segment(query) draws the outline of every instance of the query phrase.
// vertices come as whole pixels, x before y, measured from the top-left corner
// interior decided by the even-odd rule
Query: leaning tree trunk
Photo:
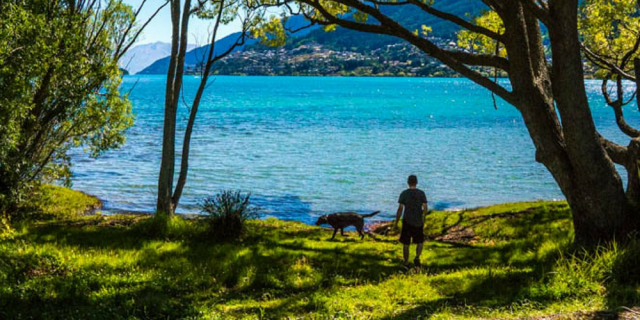
[[[548,67],[543,50],[542,41],[537,18],[515,1],[506,3],[502,14],[506,30],[507,48],[510,59],[510,80],[519,100],[516,106],[520,111],[536,148],[536,159],[550,171],[570,205],[573,215],[576,246],[591,246],[616,239],[621,240],[638,227],[638,216],[632,209],[625,194],[620,177],[601,143],[590,112],[584,81],[577,30],[577,0],[563,0],[559,2],[549,1],[551,18],[548,26],[552,52],[552,70]],[[560,115],[561,122],[555,113],[556,107]]]
[[[638,228],[638,216],[628,202],[621,179],[600,141],[590,110],[584,83],[584,77],[577,24],[577,16],[578,0],[550,1],[550,21],[549,32],[553,56],[553,90],[556,103],[562,122],[567,151],[573,170],[574,187],[565,194],[572,208],[575,234],[577,244],[591,245],[616,239],[624,242],[630,232]]]

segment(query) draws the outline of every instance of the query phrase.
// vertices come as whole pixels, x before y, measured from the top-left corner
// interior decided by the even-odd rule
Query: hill
[[[216,67],[215,74],[281,75],[321,75],[325,74],[384,75],[448,75],[453,73],[440,67],[440,64],[425,56],[419,58],[420,62],[416,65],[413,53],[389,60],[387,64],[394,64],[392,69],[385,65],[383,61],[379,64],[361,61],[354,64],[341,58],[356,54],[371,57],[371,60],[377,60],[376,53],[405,47],[396,45],[404,42],[390,36],[370,34],[339,28],[332,32],[326,32],[321,28],[316,27],[292,35],[284,47],[286,54],[278,55],[282,48],[271,48],[258,44],[254,39],[235,52],[245,52],[228,58],[225,63]],[[455,33],[460,29],[455,25],[431,16],[414,7],[398,6],[384,10],[387,15],[411,29],[420,29],[422,25],[431,26],[433,30],[430,36],[441,42],[446,43],[455,38]],[[433,4],[435,8],[463,17],[478,15],[486,8],[482,2],[475,0],[440,0]],[[310,45],[335,54],[335,63],[325,61],[320,63],[311,59],[306,59],[296,54],[296,49],[303,49]],[[184,63],[192,72],[196,71],[198,62],[206,51],[206,47],[200,47],[189,52]],[[164,74],[168,66],[168,59],[163,59],[156,62],[141,72],[141,74]],[[275,61],[267,62],[263,59],[244,59],[248,56],[257,56],[267,53],[271,56],[287,59],[297,56],[295,61],[299,62],[304,59],[303,67],[291,67],[287,65],[300,65],[292,60]],[[219,41],[215,48],[221,52],[232,44],[231,39],[237,38],[237,33]],[[289,22],[293,28],[305,24],[301,17],[292,17]],[[410,64],[411,68],[399,67],[399,64]],[[362,70],[353,71],[359,67],[366,67]]]
[[[208,46],[202,46],[188,51],[185,55],[185,68],[186,72],[194,71],[208,53]],[[139,74],[166,74],[169,66],[168,54],[156,60],[147,67],[137,73]],[[240,35],[240,33],[233,33],[217,41],[214,54],[220,54],[224,52],[235,43]],[[242,46],[238,46],[234,51],[242,50],[247,45],[256,43],[256,40],[250,39]]]
[[[307,36],[292,40],[291,45],[295,46],[301,43],[314,42],[332,49],[337,50],[352,48],[358,52],[382,48],[388,45],[402,42],[396,38],[390,36],[365,33],[346,29],[339,27],[333,32],[324,32],[322,29],[314,30]],[[432,28],[431,37],[446,39],[448,40],[455,39],[456,33],[461,29],[456,25],[427,14],[415,7],[405,6],[390,7],[385,9],[384,13],[410,30],[420,30],[423,24]],[[482,2],[475,0],[436,0],[433,7],[446,12],[462,17],[473,17],[478,15],[487,8]]]
[[[186,52],[185,58],[185,69],[187,73],[196,71],[201,63],[208,54],[209,45],[205,45]],[[169,64],[168,54],[162,58],[155,61],[143,70],[138,73],[140,74],[166,74]],[[226,51],[234,44],[235,44],[241,34],[239,32],[228,35],[217,41],[216,42],[214,55],[218,55]],[[295,29],[306,23],[302,17],[294,17],[288,20],[288,26]],[[244,45],[239,46],[234,49],[234,52],[241,51],[246,47],[256,44],[258,43],[255,39],[248,39]],[[302,37],[307,35],[312,29],[305,29],[305,30],[294,35],[296,37]]]
[[[275,49],[261,47],[247,48],[243,51],[236,52],[217,63],[214,74],[225,75],[283,75],[306,76],[430,76],[452,77],[457,75],[438,61],[428,56],[414,47],[403,43],[393,43],[377,49],[367,50],[362,50],[358,48],[335,49],[313,42],[300,45],[296,47],[290,46]],[[431,39],[439,43],[443,46],[448,46],[447,41],[440,39]]]

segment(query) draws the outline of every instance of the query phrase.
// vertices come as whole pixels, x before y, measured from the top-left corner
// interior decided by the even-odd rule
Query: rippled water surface
[[[544,167],[534,161],[534,148],[517,110],[500,101],[496,110],[487,91],[463,79],[386,78],[242,77],[218,76],[204,96],[194,133],[188,182],[178,211],[198,213],[197,204],[201,199],[222,189],[238,189],[251,192],[255,202],[265,210],[265,214],[287,219],[310,222],[323,213],[348,210],[363,211],[380,210],[382,219],[394,216],[398,195],[405,187],[407,174],[418,174],[420,188],[425,190],[432,206],[441,209],[473,207],[505,202],[542,199],[563,199],[562,194]],[[104,200],[106,211],[127,210],[153,212],[156,199],[155,195],[160,160],[165,78],[161,76],[126,76],[123,91],[135,84],[130,96],[136,118],[135,126],[129,130],[126,145],[97,159],[88,158],[75,150],[74,188],[93,194]],[[617,131],[611,112],[598,96],[599,82],[588,82],[595,118],[601,132],[615,140],[625,141]],[[185,78],[187,98],[191,97],[200,79],[190,76]],[[639,118],[634,105],[627,110],[629,121],[636,124]],[[185,120],[187,109],[182,105],[180,119]]]

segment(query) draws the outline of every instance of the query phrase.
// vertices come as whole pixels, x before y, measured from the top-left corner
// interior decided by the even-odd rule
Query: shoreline
[[[80,190],[72,189],[67,190],[75,191],[97,200],[99,203],[99,207],[88,208],[84,215],[95,215],[97,214],[111,216],[121,215],[132,216],[154,216],[156,212],[150,211],[118,209],[104,209],[104,201],[98,197]],[[429,215],[433,212],[439,212],[456,213],[479,210],[493,207],[517,204],[532,204],[544,202],[561,203],[567,201],[563,199],[551,199],[547,200],[543,199],[537,199],[532,201],[524,201],[497,203],[484,206],[478,206],[458,208],[446,208],[441,210],[433,209],[429,209]],[[313,222],[306,222],[301,220],[291,219],[284,219],[280,217],[272,215],[264,215],[257,220],[266,220],[272,218],[282,221],[300,222],[307,225],[314,226]],[[376,225],[381,225],[387,223],[393,222],[394,218],[389,219],[370,219],[365,221],[365,226],[370,227]],[[188,219],[197,219],[206,215],[199,213],[175,213],[175,215]],[[395,215],[395,213],[390,213],[390,215]]]

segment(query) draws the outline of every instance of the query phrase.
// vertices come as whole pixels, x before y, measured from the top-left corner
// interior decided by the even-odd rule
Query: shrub
[[[259,208],[250,205],[250,193],[244,195],[239,191],[224,190],[214,196],[209,196],[202,201],[201,210],[208,222],[210,235],[219,240],[233,240],[242,236],[246,230],[246,221],[250,219],[254,219],[259,217]]]

